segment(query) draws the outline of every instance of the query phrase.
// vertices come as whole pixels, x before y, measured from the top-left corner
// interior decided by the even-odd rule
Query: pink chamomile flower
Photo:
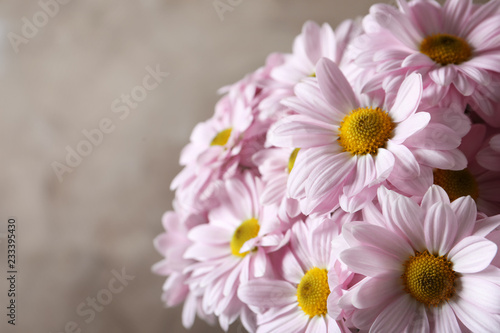
[[[322,332],[349,332],[344,325],[338,301],[343,291],[351,280],[353,274],[347,270],[345,266],[338,261],[331,242],[339,235],[339,225],[329,218],[317,218],[309,218],[304,222],[298,222],[293,225],[290,246],[284,249],[281,269],[281,273],[276,276],[259,278],[241,285],[238,291],[239,297],[257,313],[257,333]]]
[[[155,248],[165,258],[152,267],[152,271],[156,274],[168,277],[163,286],[162,301],[169,307],[173,307],[184,301],[182,317],[182,322],[185,328],[191,328],[197,315],[205,321],[211,324],[215,323],[215,315],[206,313],[202,308],[201,303],[201,295],[191,292],[187,284],[185,283],[190,274],[183,272],[185,268],[195,261],[183,258],[185,252],[192,243],[187,236],[190,229],[198,225],[207,223],[201,216],[191,215],[183,222],[181,215],[174,211],[168,211],[163,215],[162,220],[165,232],[157,236],[154,241]]]
[[[375,68],[378,74],[373,80],[387,82],[395,79],[400,82],[410,73],[416,72],[422,74],[424,91],[423,99],[428,103],[435,104],[445,99],[457,97],[461,98],[464,104],[468,103],[476,107],[476,111],[487,119],[493,115],[493,106],[498,100],[497,92],[500,82],[498,62],[500,58],[500,1],[492,1],[479,5],[473,5],[471,0],[447,0],[443,6],[433,0],[417,0],[411,1],[397,0],[399,9],[387,4],[379,4],[373,5],[363,23],[366,33],[353,42],[351,57],[356,58],[356,63],[370,70]]]
[[[301,34],[295,38],[292,53],[283,55],[284,59],[283,64],[279,65],[272,69],[268,83],[274,88],[265,99],[261,102],[260,107],[266,116],[278,119],[290,111],[279,102],[284,98],[293,96],[293,87],[299,82],[309,77],[315,76],[317,63],[321,58],[325,57],[335,62],[340,66],[347,71],[355,73],[359,70],[357,66],[350,66],[351,62],[346,56],[345,50],[351,41],[362,32],[361,23],[357,21],[347,20],[343,22],[334,30],[326,23],[320,26],[316,23],[312,21],[307,21],[303,26]]]
[[[305,202],[305,214],[331,211],[339,206],[346,211],[354,212],[360,209],[375,196],[377,187],[381,184],[392,179],[414,179],[420,175],[420,163],[433,166],[433,161],[447,158],[451,169],[463,169],[466,164],[465,158],[457,148],[461,140],[455,140],[455,148],[449,147],[444,150],[427,147],[414,147],[408,143],[414,135],[422,136],[437,135],[448,130],[446,126],[435,126],[429,134],[425,130],[431,118],[428,112],[418,112],[422,90],[421,78],[419,74],[412,74],[403,82],[394,100],[378,101],[371,101],[364,95],[357,96],[337,65],[328,59],[323,59],[318,63],[317,82],[313,80],[297,84],[295,90],[296,96],[282,102],[299,114],[283,118],[270,129],[268,140],[278,147],[302,148],[288,179],[288,192],[291,197]]]
[[[222,191],[218,196],[221,204],[208,212],[208,224],[199,225],[190,230],[188,237],[193,243],[186,251],[184,258],[197,261],[187,267],[184,272],[191,272],[190,278],[186,281],[192,292],[198,291],[203,294],[203,310],[207,313],[213,313],[218,316],[221,327],[225,330],[240,316],[244,326],[250,331],[254,325],[253,314],[245,304],[240,301],[236,294],[239,284],[264,275],[268,265],[267,254],[285,245],[288,241],[289,236],[282,234],[275,206],[261,206],[259,198],[262,192],[262,185],[259,179],[248,172],[239,178],[233,178],[225,181]]]
[[[478,219],[475,202],[469,197],[462,197],[450,203],[448,196],[440,186],[433,185],[425,195],[420,205],[408,198],[382,187],[377,191],[381,210],[378,214],[384,226],[370,223],[370,219],[360,222],[354,222],[344,225],[342,234],[351,247],[341,252],[340,258],[353,272],[367,276],[346,292],[340,300],[340,306],[347,311],[353,310],[351,320],[358,329],[374,332],[461,332],[469,330],[475,332],[497,332],[500,325],[500,269],[492,264],[499,245],[485,238],[500,225],[500,215]]]

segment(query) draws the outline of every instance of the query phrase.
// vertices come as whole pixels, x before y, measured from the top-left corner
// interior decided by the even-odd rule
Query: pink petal
[[[466,63],[469,67],[470,66],[476,67],[495,72],[498,72],[498,63],[500,63],[500,54],[497,52],[490,52],[488,53],[484,53],[480,55],[474,57]]]
[[[197,308],[197,298],[195,294],[193,293],[189,293],[183,307],[182,318],[182,322],[184,327],[188,329],[190,329],[194,323],[194,320],[196,316]]]
[[[423,221],[424,217],[423,212],[419,206],[409,198],[399,195],[389,196],[391,195],[384,195],[383,192],[388,190],[380,188],[379,191],[379,201],[382,207],[383,213],[390,225],[393,229],[401,231],[401,234],[407,237],[414,249],[419,250],[424,246],[424,242]]]
[[[453,270],[462,273],[473,273],[478,272],[486,268],[491,262],[495,256],[497,251],[497,246],[492,242],[482,237],[476,236],[471,236],[463,239],[452,248],[449,253],[448,259],[453,262]]]
[[[417,305],[414,317],[407,327],[405,331],[406,333],[415,332],[427,333],[431,332],[430,326],[430,322],[427,313],[427,309],[425,306]],[[436,331],[439,332],[441,331]]]
[[[397,273],[402,272],[402,263],[394,257],[386,254],[386,253],[376,248],[367,246],[360,246],[347,249],[340,253],[341,260],[354,272],[372,277],[387,273],[393,272]]]
[[[376,178],[370,185],[379,183],[387,178],[393,170],[395,161],[394,155],[388,149],[380,148],[375,159]]]
[[[415,52],[417,53],[414,53],[409,56],[402,62],[401,67],[431,67],[435,65],[435,62],[427,56],[419,52]]]
[[[486,85],[490,84],[491,78],[491,77],[487,71],[472,66],[468,66],[466,62],[459,67],[458,68],[459,71],[463,73],[469,78],[482,85]]]
[[[406,140],[409,137],[420,131],[427,126],[431,118],[428,112],[419,112],[414,114],[404,121],[396,125],[394,132],[394,136],[391,140],[395,143],[400,144]]]
[[[395,8],[391,6],[383,4],[372,5],[370,9],[370,15],[375,18],[376,21],[379,25],[388,30],[405,45],[412,49],[417,49],[418,46],[422,38],[412,24],[409,24],[407,17]]]
[[[473,199],[469,196],[465,197],[461,197],[455,200],[451,203],[451,207],[455,214],[457,221],[457,227],[456,242],[466,237],[471,235],[476,219],[477,214],[477,210],[476,205]]]
[[[469,79],[464,73],[460,72],[458,72],[455,79],[453,83],[456,88],[461,94],[465,96],[469,96],[472,95],[475,90],[475,88],[476,84]]]
[[[350,173],[353,169],[356,163],[356,159],[352,157],[350,153],[344,152],[336,155],[329,156],[321,163],[317,164],[311,176],[312,179],[306,183],[306,192],[313,199],[317,198],[325,194],[333,188],[331,187],[339,186],[342,182]]]
[[[284,118],[273,126],[272,130],[269,131],[269,142],[278,147],[305,148],[316,147],[331,144],[337,140],[336,131],[334,127],[328,124],[314,120],[306,116],[298,115],[294,115]]]
[[[449,65],[445,66],[442,66],[430,71],[429,73],[429,77],[437,84],[441,86],[447,86],[451,84],[454,80],[457,75],[457,73],[456,69],[454,65]]]
[[[469,39],[476,50],[475,51],[480,54],[488,50],[497,49],[499,46],[500,40],[497,32],[500,28],[500,23],[498,17],[498,15],[494,16],[492,15],[481,22],[471,31],[469,35]]]
[[[339,199],[339,203],[342,209],[346,212],[350,213],[354,213],[364,208],[368,204],[373,201],[373,199],[376,195],[378,186],[375,185],[370,187],[366,188],[358,194],[351,197],[347,197],[346,195],[342,194]]]
[[[414,178],[420,175],[420,167],[413,154],[406,146],[397,144],[390,139],[387,144],[387,149],[393,154],[395,158],[395,162],[396,166],[392,175],[390,176],[396,176],[400,178]]]
[[[431,206],[426,213],[424,224],[424,230],[426,246],[430,253],[437,253],[441,256],[446,254],[449,251],[453,244],[457,230],[455,214],[449,205],[441,202],[438,202]]]
[[[297,290],[289,282],[278,280],[271,280],[262,278],[249,281],[248,283],[241,285],[238,289],[238,297],[245,303],[254,306],[267,308],[284,306],[297,301],[296,296]]]
[[[313,119],[330,124],[338,124],[345,117],[345,113],[336,111],[325,99],[317,84],[304,83],[300,83],[295,86],[294,91],[297,97],[299,98],[298,103],[294,103],[295,99],[291,98],[284,101],[282,104],[288,106],[292,109],[305,116],[311,117]],[[301,106],[296,105],[301,103]]]
[[[298,284],[304,275],[305,273],[300,264],[297,260],[294,254],[290,250],[284,255],[282,264],[283,274],[284,278],[290,282]]]
[[[211,244],[228,244],[231,240],[232,236],[232,232],[227,229],[222,228],[211,225],[205,224],[207,225],[201,225],[191,229],[188,235],[190,240],[197,241],[203,240],[204,243]]]
[[[500,153],[500,135],[494,135],[490,140],[490,145],[492,149]]]
[[[455,314],[451,307],[447,303],[442,306],[438,307],[432,309],[432,311],[436,320],[435,326],[436,328],[435,332],[459,332],[460,330]]]
[[[394,123],[398,123],[402,122],[415,113],[420,103],[422,95],[422,79],[420,74],[416,74],[414,73],[407,77],[403,82],[397,94],[396,100],[389,113]]]
[[[444,27],[444,31],[446,31],[458,33],[459,29],[461,28],[461,24],[458,18],[468,17],[469,15],[472,2],[471,0],[449,0],[444,3],[443,9],[443,19],[445,24]]]
[[[401,192],[410,196],[414,195],[421,197],[433,183],[433,176],[432,169],[428,167],[424,166],[420,166],[420,175],[413,178],[399,178],[399,168],[394,171],[395,176],[391,176],[389,180],[391,184],[401,191]]]
[[[408,324],[412,322],[417,306],[417,302],[408,294],[404,294],[386,307],[379,315],[369,330],[373,332],[402,332]]]
[[[358,101],[350,84],[338,67],[334,62],[326,58],[322,58],[317,65],[317,76],[319,85],[322,92],[327,101],[337,110],[346,114],[357,107],[358,107]]]
[[[297,306],[297,308],[288,312],[288,313],[282,315],[273,320],[260,325],[258,332],[292,332],[296,333],[303,332],[309,321],[310,317],[307,315]]]
[[[402,295],[403,293],[399,276],[395,275],[393,276],[384,276],[373,278],[368,278],[361,282],[359,286],[353,290],[352,303],[357,309],[364,309],[376,306],[398,295]]]
[[[461,289],[459,295],[463,299],[481,308],[490,313],[500,313],[500,286],[491,282],[478,278],[473,275],[464,275],[460,280]]]
[[[494,171],[500,171],[500,153],[496,151],[489,147],[483,149],[478,153],[476,157],[479,164],[485,168]]]
[[[456,315],[465,326],[469,329],[474,332],[498,332],[498,328],[500,327],[500,316],[497,314],[493,314],[487,313],[480,308],[470,303],[459,297],[453,302],[448,302]]]
[[[461,144],[461,137],[453,130],[449,127],[439,123],[429,123],[424,130],[409,138],[405,141],[405,145],[417,148],[421,148],[437,150],[448,150],[456,148]]]
[[[441,151],[429,149],[414,149],[413,153],[419,163],[426,165],[430,167],[442,169],[447,170],[462,170],[467,167],[467,161],[465,157],[462,152],[457,149],[446,151]]]
[[[314,65],[321,57],[320,46],[320,27],[316,23],[311,21],[307,21],[304,25],[302,30],[302,34],[304,37],[304,43],[305,51],[308,57]]]
[[[184,256],[185,259],[194,259],[202,261],[211,259],[218,258],[229,255],[231,253],[228,244],[224,246],[212,246],[204,244],[199,243],[195,243],[188,248],[185,253]]]
[[[265,272],[266,272],[267,260],[267,256],[264,249],[262,248],[258,248],[257,253],[255,256],[254,261],[254,276],[257,278],[264,276]]]
[[[358,156],[356,166],[354,178],[353,182],[349,182],[344,185],[344,194],[349,197],[357,194],[363,190],[375,177],[376,170],[372,155],[368,154],[366,155]]]
[[[403,261],[407,259],[409,255],[413,255],[414,251],[410,245],[404,240],[385,228],[379,226],[367,224],[357,224],[349,223],[344,226],[343,230],[352,234],[352,236],[365,245],[371,246],[382,250],[398,259],[398,260]]]
[[[307,333],[328,332],[326,322],[327,319],[321,316],[316,316],[312,318],[311,318],[308,325],[306,330],[305,333]],[[332,318],[328,318],[329,321]],[[340,330],[337,331],[340,333]]]

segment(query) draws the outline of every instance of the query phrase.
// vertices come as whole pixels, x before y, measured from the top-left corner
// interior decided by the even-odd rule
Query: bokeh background
[[[162,230],[160,219],[164,211],[171,209],[173,194],[169,189],[170,182],[179,171],[178,158],[195,124],[210,117],[219,97],[216,92],[219,87],[236,81],[264,64],[266,56],[272,52],[290,52],[293,40],[307,19],[336,26],[343,20],[366,14],[375,0],[346,1],[342,0],[243,0],[220,18],[212,0],[75,0],[59,5],[58,12],[47,20],[46,24],[16,47],[12,47],[13,34],[21,36],[26,20],[31,22],[42,9],[38,0],[1,0],[0,5],[0,134],[0,232],[5,233],[8,217],[15,216],[18,228],[17,326],[7,325],[6,241],[0,238],[0,332],[60,333],[68,322],[75,321],[83,332],[129,333],[140,332],[186,332],[181,323],[181,308],[165,309],[160,299],[164,278],[151,274],[151,266],[162,258],[153,248],[152,241]],[[114,127],[81,163],[59,181],[52,167],[54,162],[65,163],[67,145],[74,150],[84,137],[82,131],[96,129],[103,118],[109,118]],[[147,66],[169,73],[168,77],[123,119],[112,111],[112,103],[142,83]],[[75,312],[80,304],[107,287],[114,273],[123,269],[135,278],[102,309],[89,324]],[[190,332],[222,332],[198,320]],[[231,332],[244,332],[238,325],[232,325]],[[226,4],[239,2],[222,0]]]

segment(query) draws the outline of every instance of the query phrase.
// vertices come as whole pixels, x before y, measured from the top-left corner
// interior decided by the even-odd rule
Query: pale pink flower
[[[370,100],[364,96],[357,96],[335,63],[325,58],[318,63],[317,82],[312,80],[299,83],[295,89],[296,97],[289,98],[283,102],[299,114],[286,117],[279,121],[270,129],[268,140],[278,147],[302,148],[288,179],[288,192],[291,197],[306,202],[305,214],[331,211],[339,205],[348,212],[355,212],[372,200],[379,184],[396,179],[414,179],[420,175],[420,165],[436,166],[446,160],[447,169],[460,170],[466,166],[465,156],[457,149],[460,143],[460,137],[444,125],[427,127],[431,118],[428,112],[419,112],[422,85],[420,75],[416,74],[410,75],[401,85],[395,100]],[[428,138],[434,135],[450,136],[445,145],[436,147]],[[421,145],[422,139],[427,144]]]
[[[281,274],[252,280],[240,286],[238,293],[239,297],[257,313],[257,333],[320,332],[346,332],[342,319],[341,310],[338,305],[338,300],[352,278],[352,274],[337,259],[336,253],[332,246],[332,242],[339,234],[340,229],[338,224],[333,220],[323,217],[295,223],[292,228],[292,235],[289,248],[284,249],[280,270]]]
[[[201,306],[201,297],[190,291],[186,281],[190,274],[183,272],[185,268],[195,261],[183,258],[185,251],[192,243],[187,236],[189,229],[197,225],[207,223],[202,217],[192,215],[185,221],[174,211],[167,211],[162,218],[162,222],[165,232],[157,236],[154,241],[155,248],[165,258],[152,267],[152,271],[156,274],[168,277],[163,286],[163,290],[162,299],[165,303],[167,307],[173,307],[184,301],[182,320],[184,327],[191,328],[194,322],[196,314],[205,321],[211,324],[215,323],[215,315],[204,312]]]
[[[500,325],[500,269],[491,264],[497,252],[497,244],[487,239],[491,232],[500,225],[500,215],[478,219],[475,202],[469,197],[462,197],[450,203],[448,196],[440,187],[433,185],[428,191],[419,205],[409,198],[380,187],[378,191],[378,200],[382,210],[376,215],[385,226],[371,223],[370,218],[363,222],[354,222],[344,225],[342,234],[351,247],[340,253],[340,259],[354,272],[367,276],[343,295],[339,305],[347,311],[353,310],[351,320],[357,328],[374,332],[457,332],[469,330],[476,332],[497,332]]]
[[[280,248],[288,242],[287,236],[282,234],[275,206],[261,206],[259,199],[263,189],[260,180],[247,171],[241,178],[233,178],[225,181],[222,191],[218,195],[220,205],[209,211],[208,216],[209,222],[195,227],[189,231],[188,237],[193,243],[186,251],[184,258],[197,260],[183,271],[192,273],[187,281],[191,291],[202,294],[202,304],[204,312],[217,315],[221,326],[225,331],[240,315],[245,327],[250,330],[254,327],[253,315],[246,305],[239,300],[236,294],[238,285],[256,277],[263,276],[267,268],[267,254]]]
[[[261,102],[260,107],[263,111],[263,116],[269,118],[278,119],[290,111],[279,102],[284,98],[293,96],[293,87],[298,83],[307,78],[315,75],[316,71],[316,65],[321,58],[325,57],[335,62],[347,72],[356,72],[360,70],[355,66],[350,66],[352,61],[346,57],[346,49],[351,41],[363,31],[360,22],[349,20],[343,22],[334,30],[325,22],[321,27],[316,23],[308,20],[303,26],[301,34],[295,38],[293,45],[293,50],[291,54],[285,54],[283,64],[279,65],[272,69],[270,75],[272,82],[267,82],[274,87],[271,94]]]
[[[445,99],[460,97],[466,103],[472,104],[478,113],[488,119],[494,114],[493,105],[500,100],[497,93],[500,83],[500,70],[498,64],[500,57],[500,1],[493,1],[480,5],[473,5],[471,0],[447,0],[443,6],[432,0],[415,0],[409,2],[398,0],[399,10],[387,4],[379,4],[373,5],[363,23],[366,34],[353,41],[352,56],[357,64],[370,70],[375,68],[379,75],[373,79],[387,86],[391,80],[402,81],[409,73],[416,72],[423,75],[424,101],[435,104]]]
[[[251,158],[254,153],[264,148],[265,136],[269,124],[263,123],[254,118],[252,108],[246,100],[249,96],[230,94],[223,97],[217,104],[214,116],[207,121],[198,124],[194,129],[191,135],[191,142],[182,150],[180,164],[185,165],[184,169],[172,180],[171,189],[176,191],[177,202],[186,210],[190,210],[195,214],[199,214],[214,205],[214,193],[217,189],[221,180],[231,178],[240,169],[250,169],[256,173],[257,169],[253,164]]]

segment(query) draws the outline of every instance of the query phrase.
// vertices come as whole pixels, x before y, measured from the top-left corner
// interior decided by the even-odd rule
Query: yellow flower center
[[[289,174],[292,170],[298,153],[300,149],[301,148],[295,148],[291,154],[289,158],[288,165],[288,172]]]
[[[297,297],[300,308],[308,315],[312,317],[319,315],[327,315],[327,299],[330,293],[328,282],[327,270],[314,267],[307,271],[301,280],[297,288]]]
[[[340,125],[339,132],[339,136],[338,140],[340,145],[344,148],[343,151],[347,151],[354,155],[365,155],[367,154],[376,155],[379,148],[384,148],[388,140],[392,137],[395,126],[387,112],[377,107],[375,109],[367,107],[353,110],[345,116]]]
[[[435,307],[448,300],[455,294],[455,281],[457,274],[452,269],[452,263],[444,256],[436,256],[431,254],[426,250],[422,252],[417,252],[412,256],[403,264],[405,271],[401,277],[403,281],[405,291],[411,295],[418,301],[426,305]]]
[[[433,173],[434,175],[434,184],[441,186],[447,193],[451,201],[453,201],[460,197],[470,195],[476,202],[479,196],[479,191],[477,183],[474,177],[468,169],[464,169],[459,171],[447,170],[435,169]]]
[[[217,134],[213,139],[210,145],[213,146],[217,145],[220,146],[224,146],[228,141],[232,131],[232,128],[228,128],[218,133]]]
[[[470,59],[472,55],[472,48],[465,40],[459,37],[447,34],[435,34],[427,37],[423,40],[420,46],[420,52],[430,57],[434,61],[444,66],[450,64],[458,65]]]
[[[232,254],[239,257],[245,257],[249,252],[240,253],[241,247],[249,240],[257,236],[260,229],[259,221],[255,218],[251,218],[243,222],[235,231],[232,238],[230,243]]]

